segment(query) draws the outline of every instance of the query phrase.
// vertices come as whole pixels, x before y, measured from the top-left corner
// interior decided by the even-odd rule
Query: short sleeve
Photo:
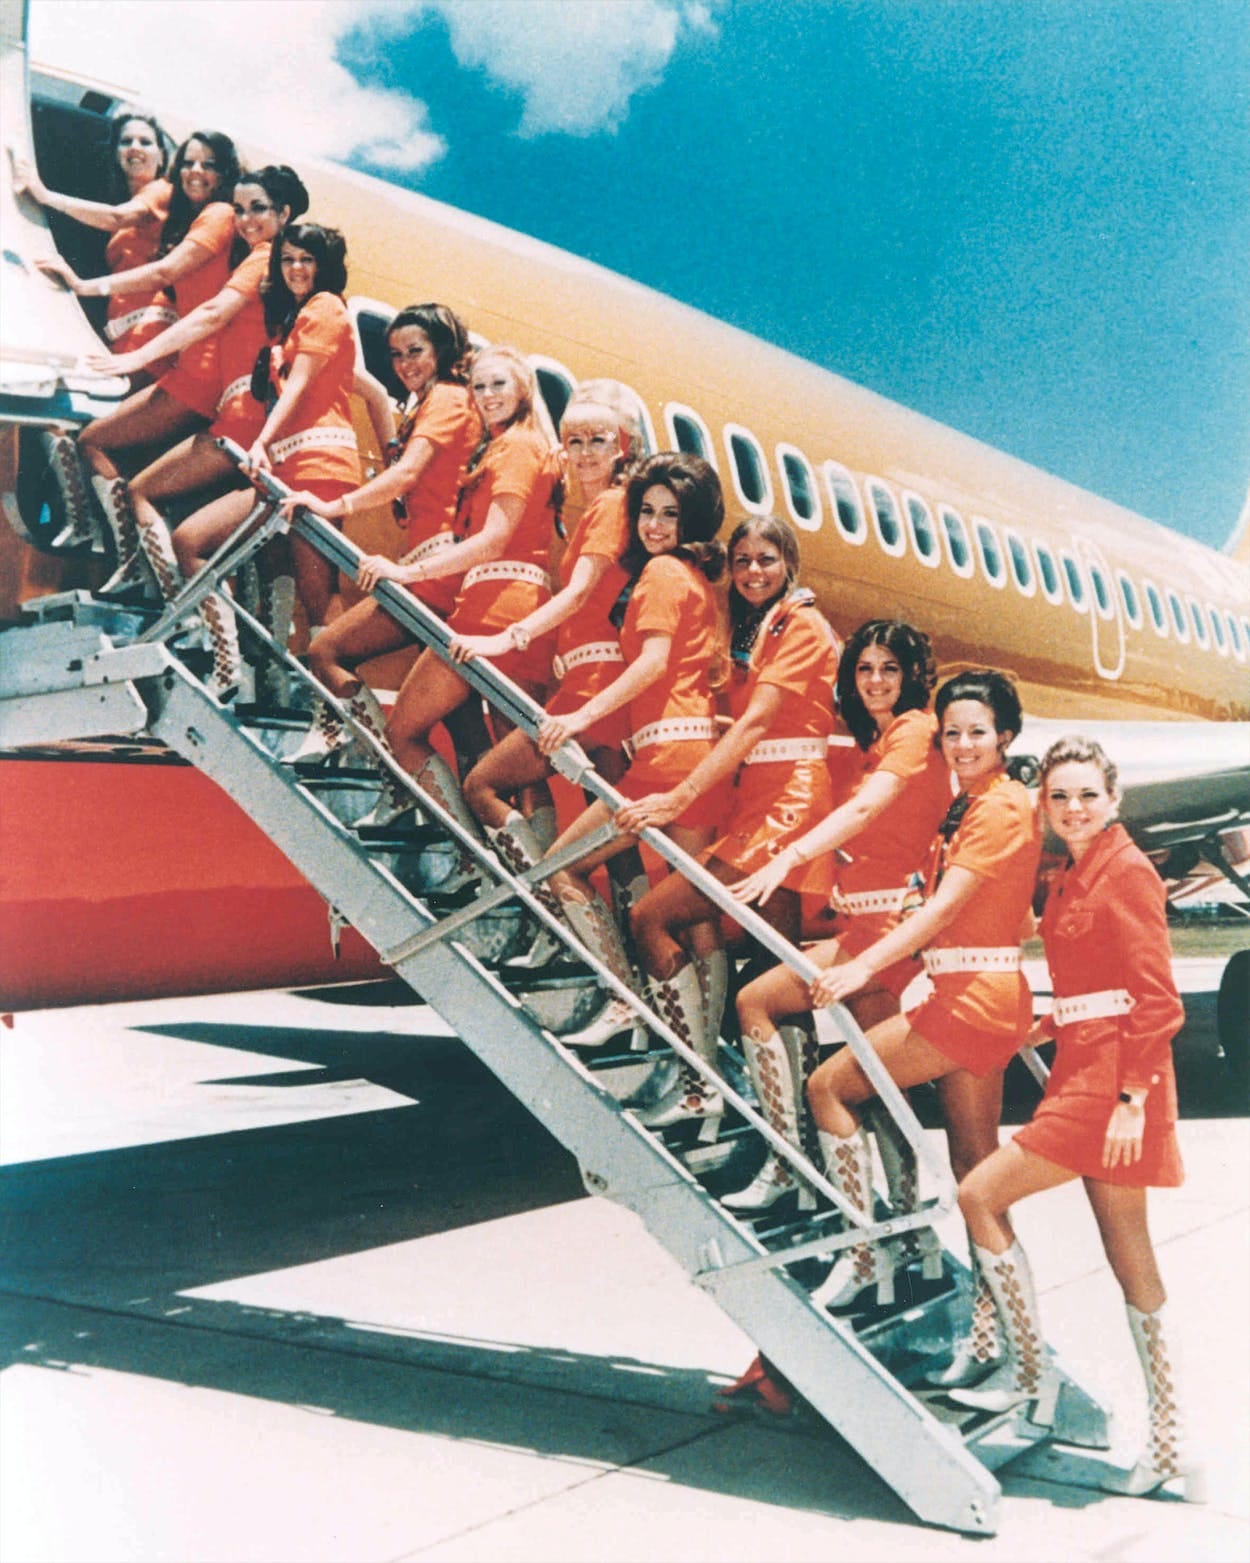
[[[452,444],[461,436],[471,414],[465,395],[461,389],[444,383],[432,387],[418,413],[411,432],[411,438],[423,438],[436,447]]]
[[[629,525],[623,489],[611,489],[595,501],[587,515],[584,530],[579,543],[579,554],[604,557],[618,561],[628,542]]]
[[[670,556],[661,556],[650,560],[643,569],[633,595],[633,628],[638,635],[674,635],[681,623],[690,588],[688,569],[681,561]]]
[[[149,182],[135,198],[146,210],[150,217],[163,223],[167,217],[172,193],[169,183],[163,179],[157,179]]]
[[[260,245],[244,259],[227,280],[226,287],[243,295],[245,299],[252,300],[260,297],[260,290],[268,271],[269,258],[268,245]]]
[[[235,234],[234,218],[231,206],[224,202],[211,202],[203,208],[193,221],[186,235],[186,239],[214,256],[223,254],[229,249]]]
[[[994,878],[1007,863],[1032,844],[1035,832],[1032,808],[1026,796],[1022,799],[1006,794],[986,793],[974,801],[956,835],[948,866],[964,868],[981,878]]]
[[[497,439],[497,444],[489,456],[493,479],[490,491],[492,500],[509,497],[528,500],[538,481],[543,477],[545,464],[542,451],[530,441],[509,438],[510,431]]]
[[[878,742],[878,759],[874,770],[895,775],[905,781],[923,773],[929,764],[933,751],[934,722],[927,712],[915,711],[904,713],[891,722]]]
[[[285,346],[285,359],[293,363],[296,354],[303,353],[322,358],[332,358],[341,348],[344,328],[350,329],[346,308],[336,294],[318,293],[308,300],[299,311]]]
[[[812,683],[813,671],[828,659],[834,644],[832,634],[817,610],[807,609],[789,614],[780,634],[766,641],[757,674],[757,684],[773,685],[796,694],[808,694]]]

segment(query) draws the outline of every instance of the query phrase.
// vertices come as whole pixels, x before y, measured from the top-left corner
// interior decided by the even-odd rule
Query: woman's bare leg
[[[184,520],[173,534],[173,547],[184,577],[189,579],[198,572],[250,514],[255,502],[255,493],[249,488],[228,493],[202,507]]]
[[[512,798],[524,788],[544,780],[550,773],[550,767],[531,739],[515,728],[481,758],[466,777],[463,788],[465,799],[477,819],[485,826],[492,829],[502,828],[513,809]]]
[[[1147,1190],[1143,1187],[1117,1185],[1091,1178],[1084,1178],[1085,1187],[1099,1230],[1106,1256],[1127,1303],[1143,1313],[1154,1314],[1167,1300],[1149,1231],[1147,1216]]]
[[[130,396],[116,409],[87,425],[79,437],[79,448],[94,472],[110,480],[121,474],[108,452],[155,442],[185,431],[205,421],[198,414],[167,394],[154,384]]]
[[[362,683],[355,670],[359,663],[409,644],[412,637],[373,598],[366,598],[345,611],[313,638],[309,646],[308,659],[310,670],[338,698],[347,698],[360,692]]]
[[[1031,1195],[1072,1181],[1076,1175],[1069,1170],[1025,1150],[1013,1140],[1000,1147],[966,1174],[960,1185],[959,1201],[972,1241],[979,1247],[993,1254],[1004,1254],[1014,1240],[1014,1232],[1007,1213],[1015,1203]]]
[[[852,1108],[874,1097],[876,1092],[850,1047],[844,1047],[819,1067],[808,1082],[808,1099],[818,1128],[843,1139],[853,1135],[860,1124]],[[896,1084],[902,1089],[943,1076],[956,1067],[948,1057],[912,1029],[905,1016],[899,1015],[886,1020],[867,1034],[867,1040]]]

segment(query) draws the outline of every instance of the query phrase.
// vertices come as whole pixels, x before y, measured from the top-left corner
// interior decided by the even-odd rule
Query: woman
[[[632,474],[625,493],[632,538],[621,561],[631,578],[620,636],[624,670],[577,709],[548,716],[538,733],[539,753],[549,757],[565,742],[596,730],[605,717],[628,708],[630,766],[616,786],[628,800],[670,791],[713,750],[716,735],[713,683],[720,661],[721,634],[717,604],[710,585],[724,570],[725,548],[714,541],[725,514],[719,480],[705,460],[689,454],[667,453],[648,458]],[[616,925],[587,878],[594,868],[635,844],[633,834],[624,834],[549,881],[563,914],[582,940],[621,982],[632,985],[632,973]],[[689,976],[680,988],[668,981],[648,983],[652,1002],[689,1044],[714,1058],[715,1039]],[[666,826],[666,832],[683,850],[697,854],[710,846],[728,806],[728,785],[724,782],[685,804]],[[707,1132],[714,1135],[723,1107],[720,1094],[701,1080],[688,1094],[682,1117],[708,1119]],[[563,833],[552,850],[560,850],[605,824],[612,815],[606,803],[596,801]],[[598,1040],[633,1023],[633,1013],[622,1003],[619,1016],[608,1015]],[[711,947],[713,937],[705,925],[695,946],[699,954]]]
[[[448,624],[459,635],[480,635],[523,620],[551,596],[547,566],[553,533],[552,496],[555,474],[550,448],[538,425],[535,408],[537,392],[533,369],[520,351],[503,345],[481,349],[473,360],[470,384],[486,433],[469,465],[456,518],[457,544],[407,564],[376,556],[362,562],[356,582],[368,592],[383,578],[411,586],[457,578],[460,586]],[[386,726],[386,738],[399,764],[472,835],[479,833],[449,764],[429,746],[430,731],[469,699],[472,688],[428,647],[417,659],[403,683]],[[512,648],[495,664],[536,699],[543,693],[550,668],[552,644],[545,635],[512,639]],[[377,808],[360,824],[387,825],[412,806],[412,796],[387,779]],[[466,859],[439,888],[449,893],[476,880],[477,869]]]
[[[1149,1411],[1149,1448],[1131,1471],[1109,1473],[1110,1490],[1142,1495],[1179,1476],[1186,1479],[1186,1496],[1198,1499],[1198,1471],[1186,1465],[1172,1351],[1163,1314],[1165,1293],[1147,1226],[1147,1188],[1180,1186],[1184,1174],[1175,1129],[1178,1110],[1170,1043],[1185,1018],[1172,975],[1165,891],[1153,866],[1115,820],[1119,798],[1115,768],[1097,743],[1070,736],[1053,744],[1042,761],[1041,796],[1047,820],[1069,855],[1050,890],[1040,926],[1055,995],[1053,1013],[1036,1025],[1031,1041],[1055,1037],[1056,1055],[1044,1096],[1031,1122],[963,1179],[959,1202],[995,1301],[1005,1348],[1000,1366],[981,1385],[951,1391],[960,1403],[996,1410],[1033,1402],[1033,1420],[1043,1422],[1057,1390],[1057,1374],[1045,1359],[1030,1268],[1007,1216],[1011,1206],[1028,1196],[1082,1177],[1109,1263],[1124,1294],[1130,1328],[1146,1381]]]
[[[465,467],[484,431],[479,412],[465,383],[469,336],[464,324],[445,304],[427,303],[408,306],[397,314],[386,331],[391,366],[408,395],[396,437],[387,446],[387,469],[357,488],[330,500],[303,490],[292,495],[281,507],[289,517],[300,506],[331,521],[389,501],[406,540],[400,563],[408,567],[453,548],[456,502]],[[380,736],[385,723],[375,698],[355,672],[359,663],[410,643],[409,633],[372,597],[365,597],[318,634],[309,647],[309,667],[334,695],[347,703],[353,715]],[[292,760],[310,760],[341,750],[350,743],[350,735],[326,703],[318,701],[313,729]],[[428,606],[445,617],[455,604],[457,576],[449,576],[408,587]],[[379,565],[381,556],[364,561],[371,567]]]
[[[730,726],[713,749],[674,787],[629,803],[617,814],[617,828],[630,833],[666,826],[696,799],[732,780],[728,816],[718,839],[704,854],[705,868],[724,885],[768,862],[830,811],[832,790],[827,760],[833,725],[833,689],[838,669],[839,644],[810,592],[798,587],[799,549],[793,530],[777,517],[755,517],[738,525],[729,543],[731,645]],[[680,874],[670,874],[632,909],[631,926],[644,969],[651,978],[677,987],[685,1012],[695,1014],[698,978],[677,935],[692,924],[707,923],[719,943],[719,911]],[[784,1043],[775,1036],[747,1055],[757,1095],[774,1128],[798,1144],[797,1103],[792,1088],[777,1091],[793,1070]],[[784,937],[797,942],[800,930],[800,891],[810,888],[813,871],[796,868],[781,876],[765,916]],[[646,1118],[654,1127],[679,1120],[703,1093],[700,1081],[689,1069],[677,1077]],[[728,979],[724,951],[717,949],[721,998]],[[720,1014],[713,1013],[713,1037],[718,1033]]]
[[[929,845],[951,801],[950,770],[934,743],[938,723],[927,707],[937,677],[928,636],[904,622],[878,619],[860,625],[848,643],[837,674],[838,705],[860,753],[860,776],[849,799],[805,833],[801,831],[732,890],[739,899],[764,906],[812,860],[822,860],[830,877],[838,877],[833,899],[838,913],[835,937],[811,948],[809,958],[822,967],[845,961],[868,947],[897,923],[908,879],[925,859]],[[743,988],[736,1002],[749,1066],[757,1072],[760,1053],[768,1054],[777,1100],[785,1102],[786,1134],[795,1144],[805,1082],[794,1027],[782,1023],[807,1008],[807,986],[789,967],[778,965]],[[875,977],[870,996],[860,995],[850,1006],[864,1028],[898,1010],[899,997],[919,969],[910,956]],[[733,1209],[764,1210],[796,1187],[793,1175],[782,1160],[770,1155],[753,1184],[723,1201]],[[881,1115],[878,1136],[887,1169],[902,1171],[909,1158],[893,1137],[882,1138],[888,1115]],[[847,860],[833,868],[833,853]]]
[[[560,591],[533,612],[492,636],[457,635],[449,648],[457,662],[479,656],[497,660],[515,648],[557,631],[555,669],[560,686],[546,709],[554,716],[578,709],[612,681],[624,663],[618,628],[609,615],[630,577],[620,562],[630,540],[624,480],[644,450],[642,428],[632,396],[616,381],[602,379],[579,384],[564,411],[560,431],[565,471],[565,506],[579,511],[559,565]],[[518,872],[537,863],[551,841],[538,838],[531,822],[511,801],[521,790],[543,783],[552,771],[548,760],[525,733],[514,729],[480,759],[465,780],[464,799],[509,867]],[[622,745],[628,734],[623,707],[582,734],[582,742],[597,771],[611,782],[619,779],[625,767]],[[553,936],[541,929],[526,964],[540,965],[560,948]]]
[[[170,537],[156,503],[234,475],[236,468],[214,443],[220,437],[230,437],[247,448],[254,440],[263,419],[263,410],[250,391],[251,369],[266,337],[260,290],[268,274],[272,242],[282,227],[307,209],[308,195],[298,176],[287,166],[272,166],[238,177],[232,203],[236,237],[230,256],[234,268],[220,291],[188,313],[159,338],[114,359],[102,354],[87,360],[88,367],[101,373],[137,373],[171,349],[185,357],[187,350],[209,341],[213,345],[220,384],[214,424],[180,441],[127,483],[123,478],[97,485],[115,531],[125,532],[133,550],[104,593],[115,590],[134,574],[128,564],[142,549],[166,601],[174,596],[181,583]]]
[[[126,272],[154,260],[157,254],[173,191],[169,180],[164,177],[172,143],[154,116],[123,107],[112,118],[107,159],[115,189],[116,205],[63,195],[48,189],[32,164],[24,158],[14,158],[14,186],[42,205],[84,225],[110,234],[105,249],[105,263],[110,273]],[[178,318],[171,295],[154,282],[134,291],[109,295],[105,335],[115,353],[124,354],[154,338]]]
[[[860,952],[826,970],[810,986],[812,1008],[843,1001],[863,990],[898,961],[921,950],[933,993],[910,1014],[888,1017],[866,1034],[886,1070],[902,1089],[930,1080],[943,1080],[943,1104],[953,1141],[975,1165],[996,1148],[1003,1070],[1031,1025],[1031,996],[1021,970],[1020,938],[1031,921],[1031,902],[1040,854],[1040,833],[1028,792],[1008,774],[1004,753],[1021,726],[1021,706],[1012,680],[994,669],[957,674],[938,690],[936,708],[942,754],[960,789],[933,844],[922,906]],[[841,1049],[815,1071],[807,1088],[827,1175],[853,1205],[871,1218],[873,1210],[870,1146],[855,1109],[875,1093],[850,1048]],[[880,1303],[892,1301],[894,1272],[908,1258],[905,1244],[860,1242],[846,1250],[814,1297],[821,1305],[844,1306],[874,1282]]]

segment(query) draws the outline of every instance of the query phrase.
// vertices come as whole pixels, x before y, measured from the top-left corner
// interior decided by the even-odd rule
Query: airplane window
[[[715,467],[716,463],[713,441],[706,424],[692,409],[671,403],[665,406],[665,419],[673,446],[677,450],[698,455]]]
[[[913,493],[904,493],[904,500],[914,549],[921,561],[931,567],[937,567],[940,562],[940,545],[929,508],[923,499]]]
[[[1221,655],[1228,656],[1228,649],[1223,624],[1218,610],[1208,603],[1206,610],[1215,644],[1218,651]]]
[[[1083,613],[1088,611],[1085,583],[1079,564],[1071,554],[1061,551],[1060,558],[1063,570],[1067,583],[1069,596],[1073,606],[1077,611]]]
[[[940,512],[951,567],[957,575],[967,578],[972,575],[974,567],[966,525],[961,515],[949,507],[941,507]]]
[[[850,474],[846,469],[831,461],[825,461],[822,468],[837,527],[842,536],[849,542],[861,544],[866,540],[866,527],[858,491]]]
[[[1133,629],[1141,629],[1143,621],[1140,603],[1136,589],[1128,575],[1122,570],[1118,570],[1116,577],[1125,614]]]
[[[1091,561],[1088,567],[1098,611],[1101,617],[1108,620],[1114,616],[1114,608],[1109,587],[1105,573],[1097,562]]]
[[[654,427],[649,410],[645,401],[630,385],[623,384],[623,388],[630,397],[642,428],[644,449],[647,455],[655,453],[658,449]]]
[[[1250,620],[1243,615],[1238,619],[1245,645],[1250,649]]]
[[[1018,589],[1024,596],[1033,596],[1036,591],[1036,581],[1034,575],[1032,562],[1025,542],[1018,534],[1010,530],[1004,530],[1010,559],[1013,578]]]
[[[821,507],[812,469],[806,457],[795,447],[778,444],[777,454],[785,485],[787,504],[795,524],[803,530],[812,531],[818,530],[821,522]]]
[[[1168,632],[1168,626],[1162,598],[1156,586],[1148,580],[1143,583],[1149,608],[1151,620],[1157,633],[1162,636],[1166,636]]]
[[[884,551],[891,556],[901,556],[905,549],[905,540],[896,503],[893,495],[880,480],[869,479],[867,485],[879,540]]]
[[[392,369],[386,331],[396,312],[385,304],[360,298],[351,298],[348,302],[366,368],[380,381],[394,400],[401,403],[407,398],[407,393]]]
[[[1063,603],[1063,590],[1054,556],[1049,547],[1040,541],[1034,541],[1034,554],[1037,564],[1043,594],[1050,603],[1057,605]]]
[[[1201,648],[1207,649],[1210,643],[1210,638],[1208,629],[1200,607],[1193,597],[1188,597],[1187,601],[1196,641]]]
[[[1000,588],[1005,585],[1006,572],[997,535],[991,523],[983,518],[974,518],[974,527],[977,546],[985,576],[991,585]]]
[[[1166,597],[1171,616],[1172,624],[1178,638],[1183,642],[1188,642],[1190,635],[1183,608],[1180,598],[1174,590],[1166,589]]]
[[[772,500],[771,487],[761,447],[755,437],[746,429],[732,425],[725,425],[726,444],[731,460],[731,469],[739,500],[748,510],[758,513],[767,513],[771,508]]]
[[[1244,660],[1246,654],[1237,620],[1232,613],[1226,611],[1225,618],[1228,633],[1234,656],[1239,660]]]
[[[543,365],[536,365],[535,370],[538,387],[556,429],[559,429],[560,421],[571,397],[573,388],[572,384],[556,371]]]

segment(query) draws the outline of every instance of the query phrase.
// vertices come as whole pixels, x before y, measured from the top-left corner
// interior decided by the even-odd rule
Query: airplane
[[[578,379],[610,375],[635,391],[650,447],[697,451],[720,471],[731,525],[744,514],[786,515],[801,536],[805,580],[840,633],[883,613],[916,622],[932,635],[943,677],[965,666],[994,665],[1015,673],[1029,719],[1019,747],[1038,753],[1056,733],[1078,729],[1100,738],[1122,769],[1125,818],[1178,896],[1205,870],[1250,897],[1250,529],[1244,521],[1222,554],[588,261],[482,219],[337,165],[299,160],[315,218],[343,229],[349,241],[349,301],[368,365],[386,382],[384,328],[396,309],[418,298],[448,302],[483,341],[512,342],[529,354],[554,425]],[[380,973],[376,954],[349,930],[332,953],[323,903],[261,833],[205,778],[158,746],[129,737],[0,752],[0,810],[6,846],[0,889],[0,1006],[5,1009],[353,979]],[[32,488],[23,430],[84,423],[127,393],[125,382],[88,376],[78,366],[99,342],[80,303],[37,271],[35,259],[59,246],[84,275],[103,270],[99,235],[48,219],[3,178],[4,282],[0,343],[0,625],[38,611],[39,600],[100,583],[109,563],[51,547],[56,522]],[[117,87],[26,65],[21,4],[3,0],[0,71],[4,147],[35,159],[50,187],[100,198],[93,158],[113,109],[131,98]],[[1245,1050],[1248,950],[1230,959],[1221,987],[1225,1050]],[[352,516],[347,534],[367,551],[395,551],[399,539],[387,513]],[[397,688],[413,652],[400,652],[365,666],[364,677],[381,692]],[[366,473],[382,461],[363,415],[357,429]],[[276,159],[239,141],[252,167]]]

